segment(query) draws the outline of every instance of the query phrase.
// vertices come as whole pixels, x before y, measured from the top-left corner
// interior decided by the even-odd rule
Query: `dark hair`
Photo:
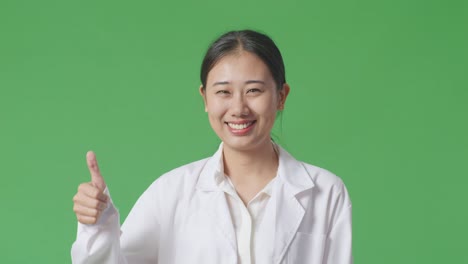
[[[268,67],[275,81],[278,90],[282,89],[283,84],[286,83],[284,63],[280,52],[276,45],[271,38],[264,34],[251,30],[242,30],[238,31],[231,31],[224,34],[212,43],[206,53],[202,63],[200,76],[203,89],[206,89],[206,83],[208,74],[218,61],[227,55],[244,50],[252,53],[259,57]]]

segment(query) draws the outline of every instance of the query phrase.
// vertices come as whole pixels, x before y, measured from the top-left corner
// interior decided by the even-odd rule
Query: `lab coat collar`
[[[301,162],[298,161],[280,146],[275,144],[276,149],[278,150],[279,158],[279,163],[277,176],[287,189],[290,196],[294,196],[299,193],[313,187],[314,183],[311,177]],[[223,143],[221,143],[218,149],[212,157],[208,159],[201,173],[197,183],[197,188],[203,191],[214,191],[219,190],[219,186],[220,180],[224,177],[223,154]]]
[[[277,148],[279,151],[279,156],[278,177],[285,185],[285,187],[289,189],[289,193],[292,197],[303,191],[307,190],[311,188],[315,185],[311,177],[306,169],[302,163],[298,161],[292,156],[284,149],[277,144]]]
[[[213,156],[209,158],[201,172],[197,184],[197,189],[204,191],[214,191],[218,190],[218,186],[222,177],[224,177],[223,152],[223,143],[221,143],[218,149]]]

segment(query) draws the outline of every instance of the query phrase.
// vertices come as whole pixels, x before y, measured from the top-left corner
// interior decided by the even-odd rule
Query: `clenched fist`
[[[109,197],[103,193],[106,187],[105,182],[99,170],[98,164],[94,152],[89,151],[86,156],[88,168],[91,175],[91,182],[83,183],[79,185],[77,194],[73,198],[74,205],[73,209],[79,222],[83,224],[95,224],[98,220],[102,212],[107,206]]]

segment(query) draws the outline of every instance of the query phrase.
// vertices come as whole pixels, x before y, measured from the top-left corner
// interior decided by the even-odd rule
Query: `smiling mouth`
[[[251,122],[241,123],[235,123],[225,122],[230,128],[238,130],[244,129],[248,127],[249,127],[257,121],[249,121]]]

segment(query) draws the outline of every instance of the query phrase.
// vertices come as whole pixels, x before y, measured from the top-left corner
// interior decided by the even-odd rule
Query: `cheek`
[[[212,126],[217,126],[220,121],[220,119],[219,115],[216,115],[212,113],[209,113],[209,122],[210,122]]]
[[[222,119],[226,111],[226,107],[221,103],[219,101],[213,100],[207,102],[207,109],[210,122],[212,122],[213,125],[214,123],[215,122],[219,122],[220,119]]]
[[[210,99],[210,97],[208,97],[206,101],[206,105],[205,105],[209,114],[212,115],[220,111],[220,105],[218,101],[216,100]]]
[[[262,115],[266,118],[275,120],[274,119],[276,118],[277,108],[277,102],[273,100],[266,100],[260,103],[261,102],[259,102],[256,107],[257,113]]]
[[[209,102],[207,106],[208,114],[209,116],[214,117],[223,115],[223,114],[225,111],[223,105],[218,103],[219,102]]]

